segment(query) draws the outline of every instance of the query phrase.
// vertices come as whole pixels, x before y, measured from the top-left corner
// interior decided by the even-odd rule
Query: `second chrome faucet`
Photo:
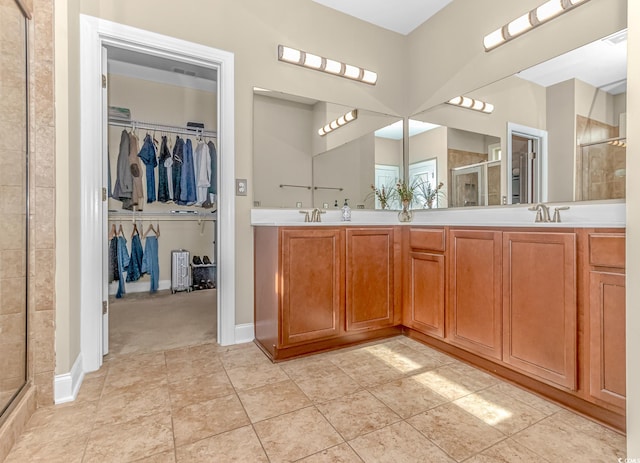
[[[570,208],[567,206],[559,207],[555,207],[553,217],[550,216],[550,207],[543,203],[539,203],[534,206],[529,207],[529,210],[536,211],[536,215],[535,222],[538,223],[542,222],[545,223],[553,222],[554,223],[561,223],[560,212],[562,210],[567,210]]]

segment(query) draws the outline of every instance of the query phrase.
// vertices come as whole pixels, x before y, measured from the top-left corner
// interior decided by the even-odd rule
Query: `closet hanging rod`
[[[200,136],[213,138],[217,138],[217,132],[215,131],[206,130],[199,128],[191,128],[176,126],[133,120],[127,121],[110,118],[108,123],[112,126],[127,127],[134,129],[139,129],[154,130],[162,132],[169,132],[174,134],[178,134]]]
[[[165,219],[164,220],[170,217],[173,221],[174,219],[187,220],[216,220],[218,215],[214,212],[205,212],[181,210],[177,211],[148,212],[142,211],[136,211],[135,213],[131,211],[122,211],[108,210],[108,218],[126,219],[155,220],[161,217]]]

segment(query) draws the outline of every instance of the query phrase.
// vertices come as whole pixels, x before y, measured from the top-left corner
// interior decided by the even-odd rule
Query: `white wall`
[[[627,323],[626,338],[627,348],[626,353],[627,391],[627,457],[640,460],[640,363],[638,354],[640,347],[640,287],[637,283],[640,278],[640,261],[637,257],[640,253],[640,184],[637,180],[640,176],[640,135],[637,130],[629,130],[627,142],[627,177],[626,190],[627,194],[626,207],[627,226],[626,249],[626,311]],[[627,121],[629,127],[640,127],[640,2],[629,0],[628,66]]]

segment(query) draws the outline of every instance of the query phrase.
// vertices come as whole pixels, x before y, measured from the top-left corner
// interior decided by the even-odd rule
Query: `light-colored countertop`
[[[251,225],[256,226],[366,226],[377,225],[474,226],[565,228],[624,228],[626,224],[626,210],[624,201],[601,201],[603,202],[549,203],[551,217],[555,207],[570,206],[570,210],[561,210],[561,223],[535,223],[536,212],[528,210],[529,205],[418,210],[413,211],[413,221],[408,223],[401,223],[398,219],[398,211],[365,210],[357,209],[352,210],[350,223],[341,221],[341,209],[329,209],[321,215],[322,223],[304,223],[304,214],[299,211],[310,211],[310,208],[294,209],[272,208],[256,208],[251,210]]]

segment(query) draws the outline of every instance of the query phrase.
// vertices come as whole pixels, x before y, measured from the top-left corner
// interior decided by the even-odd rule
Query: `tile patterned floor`
[[[76,402],[38,409],[5,463],[44,462],[119,462],[302,462],[311,463],[334,462],[455,462],[476,463],[581,461],[613,463],[625,454],[625,438],[619,434],[407,338],[399,337],[273,365],[254,344],[226,347],[208,344],[161,352],[117,357],[106,362],[100,371],[87,375]]]

